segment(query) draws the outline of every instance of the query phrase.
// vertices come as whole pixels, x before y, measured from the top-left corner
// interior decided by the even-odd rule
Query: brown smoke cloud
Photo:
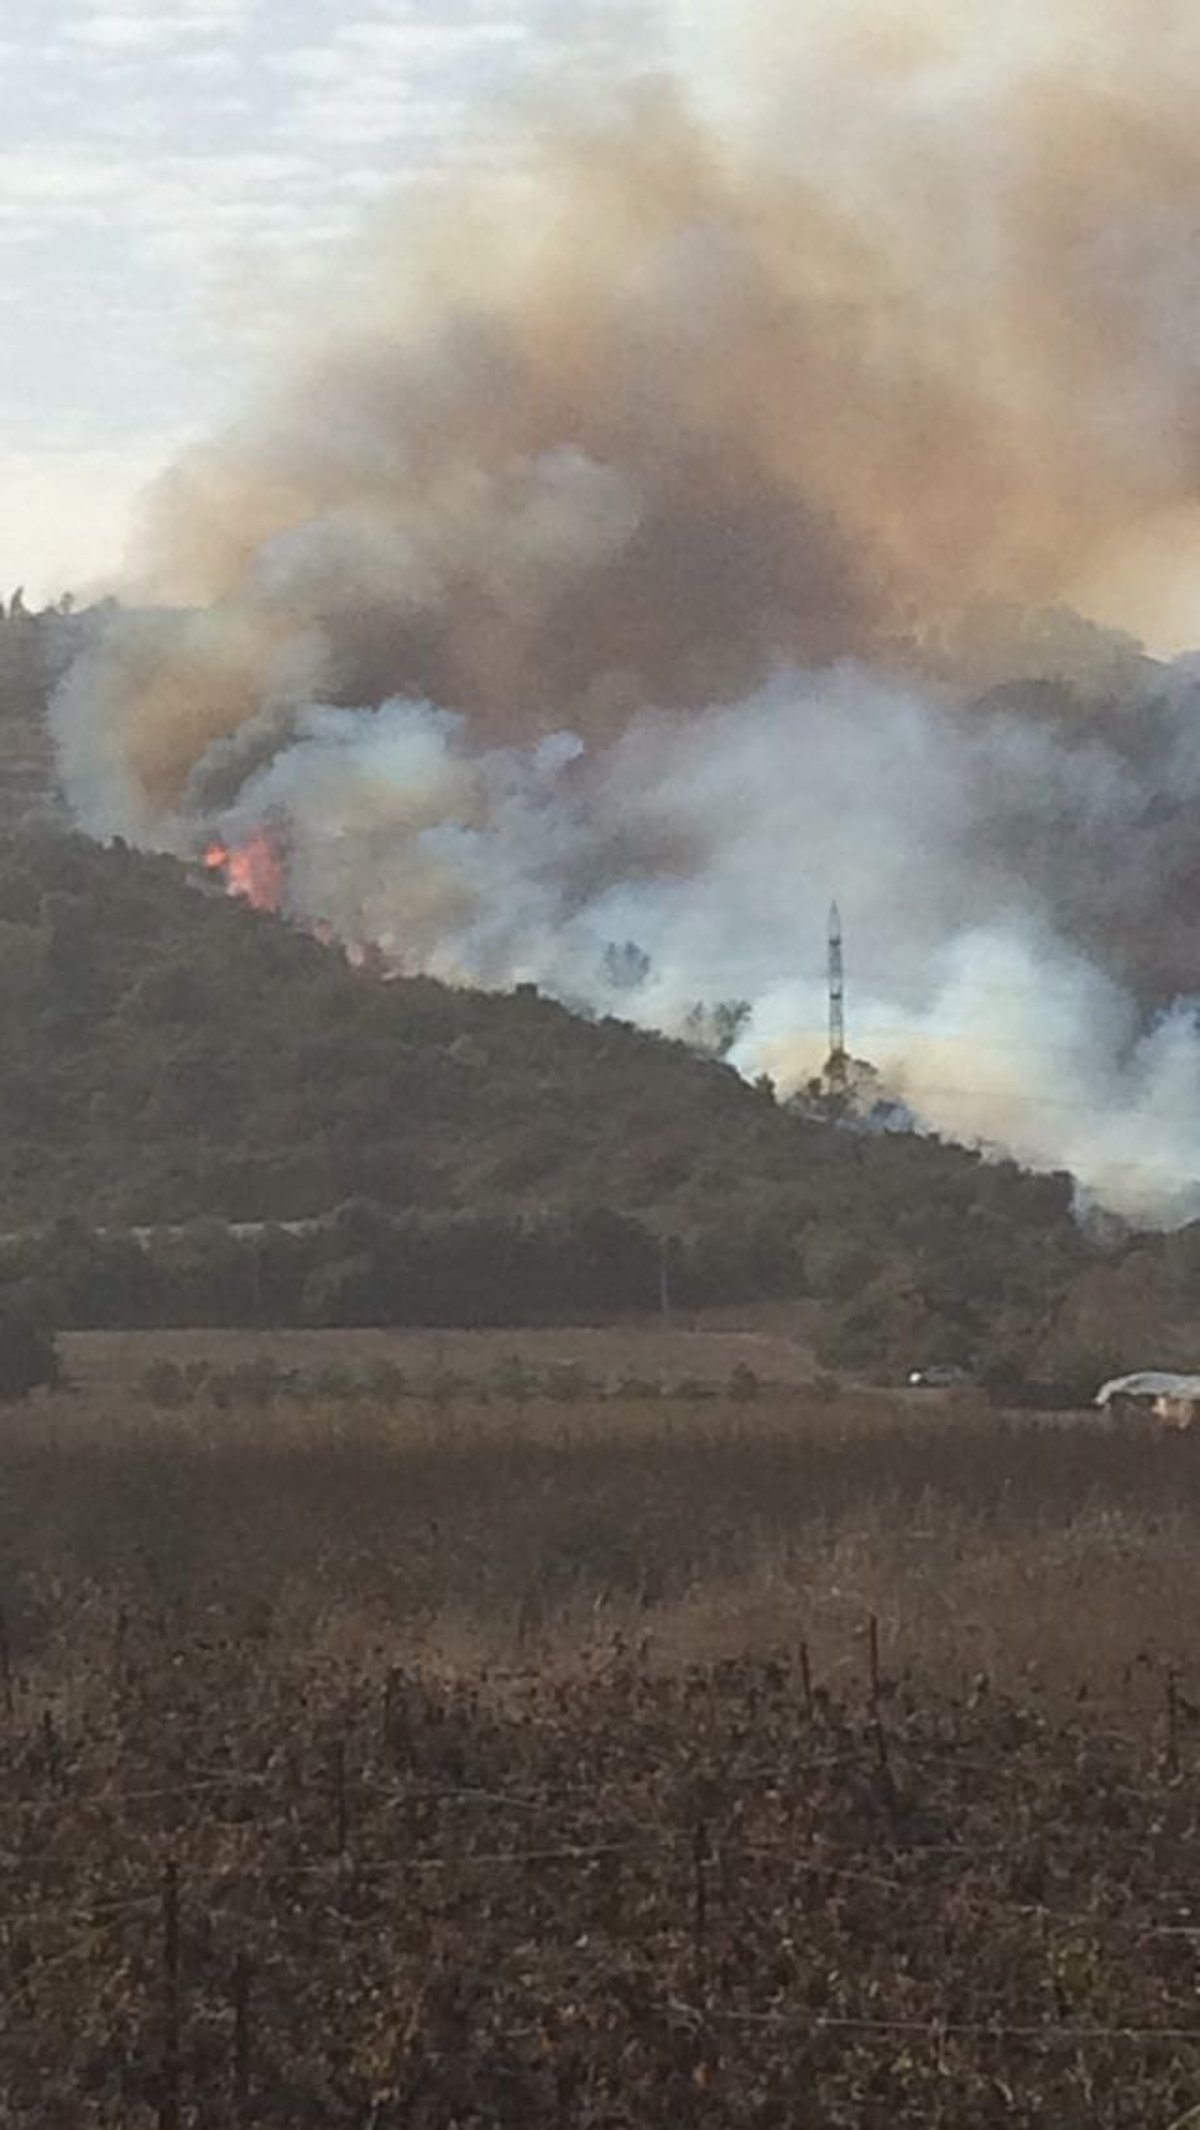
[[[1184,6],[1059,5],[1056,37],[1021,45],[1022,12],[965,41],[960,8],[870,5],[800,13],[790,37],[759,8],[738,33],[742,54],[765,40],[775,74],[770,110],[759,127],[706,125],[676,87],[632,91],[618,116],[538,141],[518,179],[443,203],[415,243],[410,226],[379,239],[369,304],[304,357],[252,419],[182,462],[155,496],[145,546],[153,592],[214,609],[205,630],[131,659],[116,714],[127,777],[152,814],[177,803],[207,742],[242,727],[292,661],[342,703],[421,694],[514,733],[561,724],[607,733],[649,702],[676,707],[736,697],[782,663],[823,664],[850,653],[896,664],[933,663],[973,607],[1077,604],[1138,628],[1162,626],[1183,547],[1194,549],[1198,431],[1195,229],[1200,208],[1200,142],[1186,91],[1200,31]]]

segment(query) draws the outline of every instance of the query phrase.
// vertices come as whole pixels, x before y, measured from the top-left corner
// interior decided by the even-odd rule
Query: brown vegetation
[[[716,2125],[910,2126],[1001,2121],[1093,2130],[1171,2123],[1200,2092],[1189,1859],[1200,1796],[1187,1630],[1200,1602],[1196,1442],[1106,1430],[1095,1421],[1011,1422],[967,1401],[950,1408],[847,1395],[479,1402],[477,1387],[448,1398],[288,1398],[220,1411],[201,1392],[179,1413],[93,1391],[44,1398],[7,1418],[2,1453],[0,2098],[13,2126],[267,2125],[328,2130]]]

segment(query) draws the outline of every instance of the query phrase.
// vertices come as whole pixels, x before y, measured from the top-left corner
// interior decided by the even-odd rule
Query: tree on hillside
[[[711,1004],[699,1001],[690,1009],[684,1021],[683,1034],[687,1045],[703,1055],[723,1060],[730,1053],[749,1020],[752,1008],[748,1000],[724,1000]]]

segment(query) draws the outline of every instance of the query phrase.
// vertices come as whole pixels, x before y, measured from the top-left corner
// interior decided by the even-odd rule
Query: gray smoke
[[[678,1032],[697,1001],[748,1000],[734,1061],[793,1089],[822,1068],[825,1052],[824,910],[836,888],[848,932],[852,1048],[881,1068],[884,1086],[930,1123],[969,1140],[985,1139],[1035,1164],[1068,1167],[1104,1202],[1145,1219],[1181,1219],[1200,1211],[1200,955],[1185,899],[1200,862],[1200,722],[1194,685],[1165,669],[1157,704],[1140,709],[1136,753],[1095,721],[1055,720],[1036,696],[966,710],[851,665],[822,674],[781,673],[751,698],[689,717],[646,716],[596,754],[568,733],[525,746],[479,747],[468,720],[422,702],[392,701],[373,711],[313,706],[284,750],[251,774],[218,827],[235,844],[269,825],[285,850],[286,912],[357,947],[378,946],[394,968],[495,987],[530,979],[563,998]]]

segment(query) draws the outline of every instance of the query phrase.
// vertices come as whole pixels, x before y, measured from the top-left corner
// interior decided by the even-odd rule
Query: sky
[[[103,587],[117,577],[136,495],[181,446],[234,411],[254,372],[267,296],[293,306],[320,282],[323,255],[340,247],[375,206],[438,172],[493,164],[513,151],[507,126],[514,99],[625,44],[637,64],[653,64],[668,40],[665,0],[555,0],[5,0],[0,30],[0,597],[21,583],[32,600]]]

